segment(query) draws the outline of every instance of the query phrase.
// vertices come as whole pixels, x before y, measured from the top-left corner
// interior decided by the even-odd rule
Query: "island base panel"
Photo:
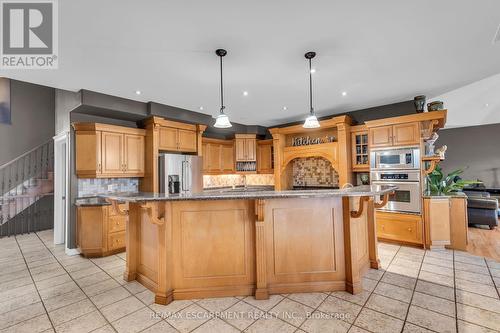
[[[297,198],[257,200],[243,199],[236,200],[162,201],[130,204],[130,216],[127,228],[127,266],[125,277],[127,281],[135,279],[155,293],[155,303],[167,304],[176,299],[193,299],[200,298],[255,295],[256,299],[268,299],[270,294],[348,290],[353,293],[362,292],[361,277],[364,271],[379,262],[372,252],[376,240],[369,241],[370,218],[373,218],[373,206],[368,202],[364,213],[354,219],[349,212],[359,206],[359,198]]]

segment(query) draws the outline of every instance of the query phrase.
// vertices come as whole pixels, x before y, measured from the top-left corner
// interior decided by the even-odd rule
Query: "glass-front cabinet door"
[[[353,160],[352,163],[354,171],[369,171],[369,162],[368,139],[368,131],[362,131],[360,132],[352,132],[352,156]]]

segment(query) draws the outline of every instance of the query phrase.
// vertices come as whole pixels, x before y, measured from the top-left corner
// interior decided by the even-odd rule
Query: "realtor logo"
[[[56,69],[58,65],[57,6],[56,0],[33,0],[29,1],[9,0],[0,0],[1,13],[0,16],[2,20],[1,29],[1,58],[0,67],[3,69]]]

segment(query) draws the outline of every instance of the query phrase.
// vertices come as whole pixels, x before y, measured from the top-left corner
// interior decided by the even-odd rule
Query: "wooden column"
[[[345,261],[346,279],[346,290],[353,294],[359,294],[362,290],[359,262],[358,261],[358,241],[355,233],[351,227],[351,197],[343,197],[343,220]],[[364,198],[361,196],[358,212],[353,212],[356,216],[359,212],[359,216],[362,214]]]
[[[376,227],[375,216],[375,205],[374,198],[370,197],[367,202],[367,221],[369,249],[369,253],[370,267],[374,269],[379,269],[381,266],[380,261],[378,255],[378,247]]]
[[[151,117],[145,121],[146,136],[145,141],[145,173],[144,177],[139,180],[139,187],[140,191],[145,192],[159,192],[158,183],[158,166],[159,144],[159,125],[155,123],[155,117]]]
[[[158,239],[157,254],[158,269],[157,276],[157,286],[155,294],[155,303],[162,304],[168,304],[173,301],[172,274],[172,226],[171,219],[167,219],[167,213],[171,211],[170,207],[171,203],[163,201],[151,202],[144,204],[141,208],[145,210],[150,222],[157,226],[157,235]]]
[[[197,125],[197,156],[203,156],[202,141],[202,136],[207,127],[206,125]]]
[[[260,300],[269,299],[268,287],[267,282],[267,272],[266,249],[266,243],[264,218],[265,200],[255,200],[255,208],[256,220],[255,224],[256,246],[256,284],[255,299]]]
[[[123,276],[124,280],[128,282],[136,279],[137,266],[138,258],[137,256],[138,252],[138,226],[137,224],[140,220],[140,205],[131,202],[129,205],[129,217],[126,224],[126,234],[125,238],[126,250],[126,268]]]
[[[338,165],[339,169],[337,171],[339,175],[339,183],[341,187],[347,183],[353,183],[352,169],[351,144],[350,124],[351,120],[350,118],[346,117],[343,122],[337,125],[338,137]]]

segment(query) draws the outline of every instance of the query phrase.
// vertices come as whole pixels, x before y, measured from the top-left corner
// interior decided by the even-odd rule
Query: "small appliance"
[[[420,169],[420,149],[417,147],[408,147],[406,148],[391,148],[373,149],[370,153],[370,166],[371,170],[403,169]]]

